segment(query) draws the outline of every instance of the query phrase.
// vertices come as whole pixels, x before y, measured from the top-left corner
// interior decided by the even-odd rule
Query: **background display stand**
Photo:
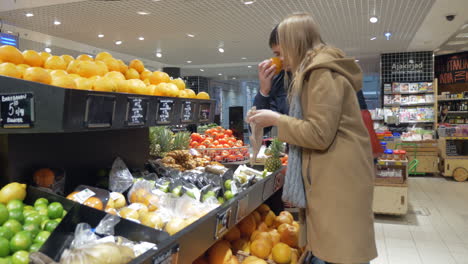
[[[453,177],[456,181],[463,182],[468,179],[468,137],[439,137],[439,146],[441,162],[440,168],[443,176],[448,177]]]

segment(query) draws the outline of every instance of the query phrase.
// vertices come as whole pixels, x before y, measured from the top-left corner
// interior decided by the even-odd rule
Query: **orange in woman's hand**
[[[275,75],[279,74],[281,72],[282,68],[282,63],[281,59],[277,57],[273,57],[272,59],[271,57],[272,64],[276,66],[275,73]]]

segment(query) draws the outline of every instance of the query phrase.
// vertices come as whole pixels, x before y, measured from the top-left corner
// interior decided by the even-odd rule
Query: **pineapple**
[[[190,140],[190,133],[188,132],[179,132],[174,135],[172,150],[182,150],[187,149],[189,148]]]
[[[165,127],[151,127],[150,130],[150,154],[151,156],[160,157],[164,157],[166,153],[172,150],[172,140],[173,134],[170,130]]]
[[[280,169],[282,165],[281,161],[279,157],[282,146],[283,143],[276,138],[271,142],[270,148],[271,156],[266,159],[265,165],[265,169],[269,172],[274,172]]]

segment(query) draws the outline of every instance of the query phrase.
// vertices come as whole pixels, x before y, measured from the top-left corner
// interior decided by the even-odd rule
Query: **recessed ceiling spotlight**
[[[148,15],[151,13],[144,11],[138,11],[137,14],[142,15]]]
[[[243,60],[244,60],[248,59],[245,57],[240,58]]]
[[[161,58],[162,57],[162,53],[158,52],[156,53],[156,57]]]
[[[359,62],[359,59],[355,59],[355,62]]]
[[[374,16],[372,17],[370,17],[369,21],[372,23],[377,23],[378,22],[378,18]]]
[[[54,20],[54,25],[60,25],[61,23],[61,22],[56,20],[55,22]]]
[[[140,40],[144,40],[146,38],[142,37],[137,38]]]
[[[223,73],[218,73],[219,76],[223,75],[221,74]]]
[[[464,40],[465,41],[451,41],[446,44],[448,45],[463,45],[468,44],[468,41]]]
[[[220,48],[217,50],[221,53],[224,53],[224,48]]]
[[[104,34],[98,34],[99,39],[100,38],[103,38],[104,36]]]
[[[201,72],[204,72],[204,69],[200,69]]]
[[[249,5],[255,3],[256,0],[242,0],[242,1],[245,5]]]
[[[192,34],[187,34],[188,37],[194,38],[196,36]]]
[[[189,60],[187,61],[186,62],[190,64],[191,63],[193,62]]]
[[[387,31],[384,35],[387,39],[388,41],[392,35],[392,33],[388,32]]]
[[[32,13],[26,13],[25,16],[28,17],[32,17],[35,15]]]
[[[370,40],[376,40],[377,38],[378,37],[374,37],[370,38]]]
[[[51,52],[51,49],[48,47],[47,46],[44,50],[49,53]]]
[[[252,68],[252,66],[250,65],[246,66],[249,68]]]
[[[120,41],[116,41],[115,44],[117,45],[121,45],[122,43],[122,41],[118,40]]]
[[[233,80],[236,80],[236,77],[232,77]]]

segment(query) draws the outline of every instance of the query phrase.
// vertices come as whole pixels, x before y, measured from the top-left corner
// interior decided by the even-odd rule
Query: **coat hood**
[[[353,58],[345,58],[344,52],[337,48],[330,47],[326,46],[318,52],[316,56],[314,57],[311,65],[307,67],[306,71],[310,71],[321,68],[326,68],[338,73],[344,76],[352,85],[356,92],[362,89],[362,80],[363,76],[362,71],[358,64],[357,64]]]

